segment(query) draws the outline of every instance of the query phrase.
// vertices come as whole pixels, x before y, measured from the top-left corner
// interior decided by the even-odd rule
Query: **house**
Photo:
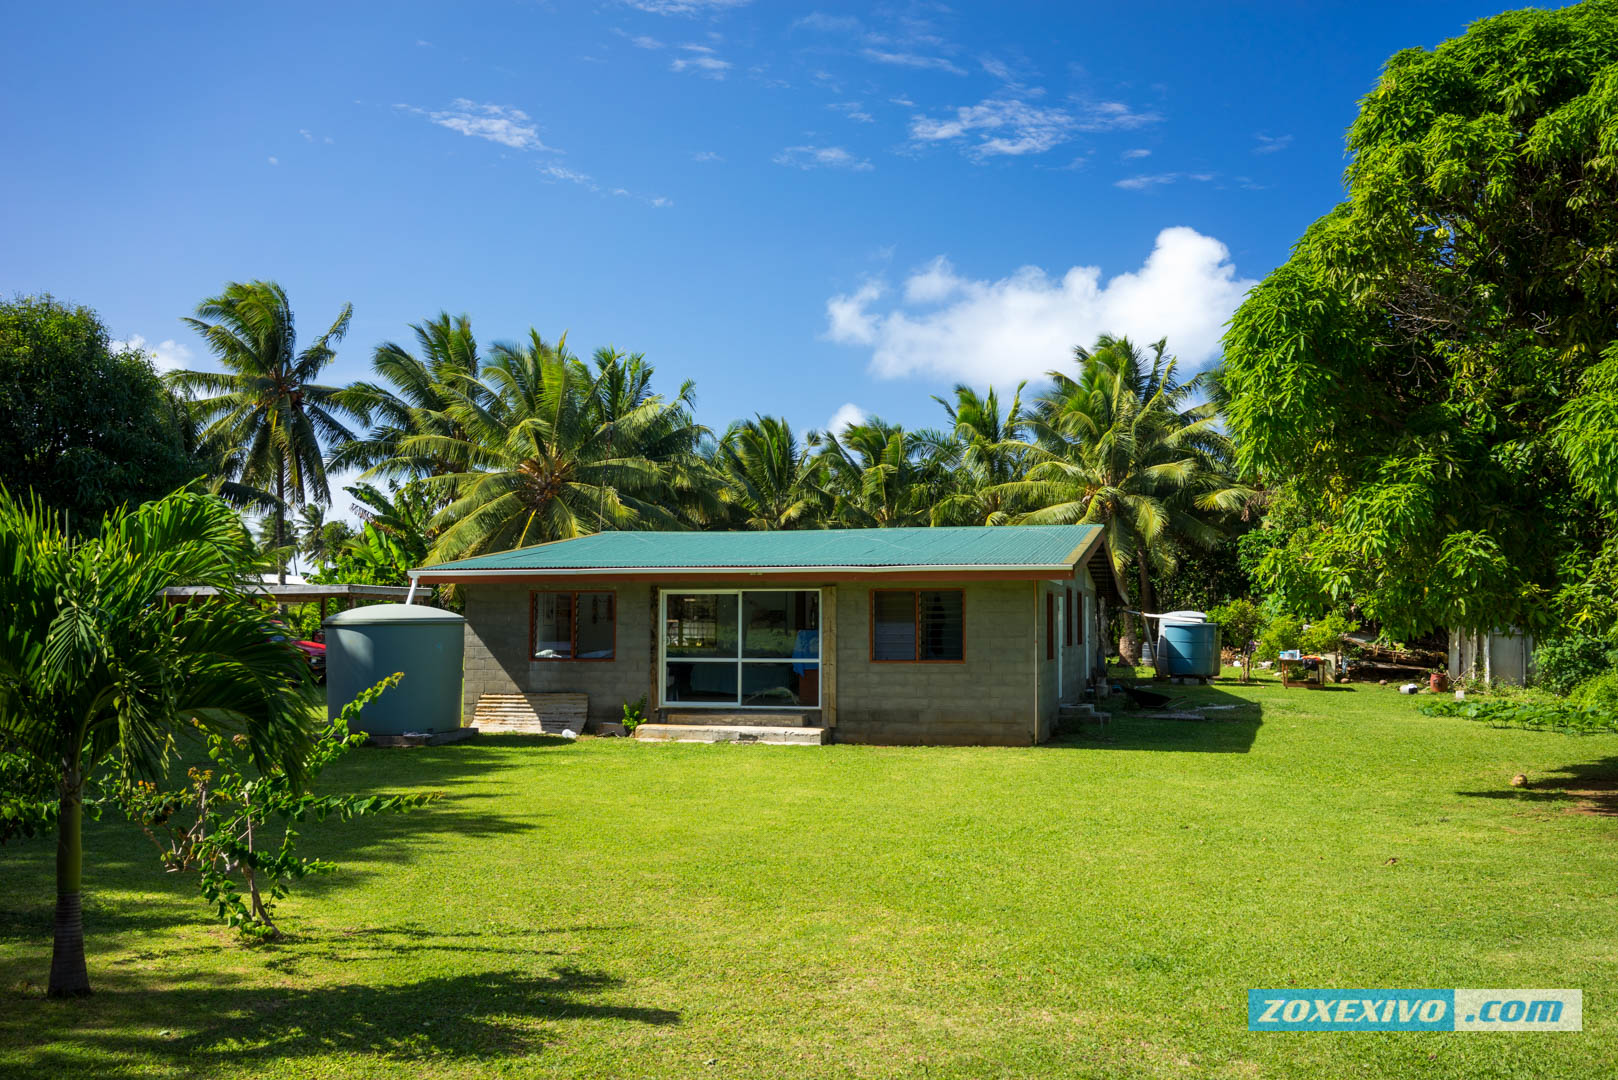
[[[649,721],[685,724],[792,724],[821,729],[830,742],[1029,745],[1050,738],[1060,703],[1077,701],[1096,670],[1100,628],[1123,601],[1099,525],[747,532],[608,532],[413,570],[414,583],[459,585],[465,598],[466,630],[464,706],[469,718],[484,695],[586,693],[591,721],[617,720],[623,704],[646,697]]]

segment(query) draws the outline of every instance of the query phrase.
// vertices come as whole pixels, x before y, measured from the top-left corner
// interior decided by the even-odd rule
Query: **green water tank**
[[[1220,628],[1217,624],[1205,622],[1170,622],[1165,620],[1160,627],[1158,647],[1168,675],[1214,677],[1221,673],[1221,639]]]
[[[375,736],[443,732],[461,727],[465,619],[458,614],[425,605],[380,604],[350,609],[328,617],[323,624],[327,654],[328,718],[333,718],[362,691],[394,673],[402,672],[404,679],[365,708],[357,728]]]

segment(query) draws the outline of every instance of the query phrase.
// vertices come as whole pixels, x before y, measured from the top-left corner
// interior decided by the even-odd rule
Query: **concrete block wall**
[[[905,745],[1030,745],[1036,739],[1034,690],[1039,668],[1036,656],[1035,583],[1025,582],[966,582],[964,602],[965,661],[961,663],[873,662],[870,658],[870,586],[841,582],[837,590],[837,715],[835,741]],[[937,583],[883,583],[883,588],[938,588]]]
[[[532,588],[526,583],[463,584],[467,615],[464,663],[463,712],[469,724],[478,698],[485,693],[572,692],[588,694],[590,720],[618,720],[622,714],[621,704],[647,693],[650,685],[651,655],[651,587],[644,584],[607,584],[569,581],[567,588],[582,591],[608,591],[616,593],[616,629],[615,659],[608,661],[534,661],[529,655]]]

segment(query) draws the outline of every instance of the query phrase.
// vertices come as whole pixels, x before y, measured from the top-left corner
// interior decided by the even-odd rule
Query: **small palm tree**
[[[806,446],[799,443],[787,421],[773,416],[757,415],[754,419],[733,424],[714,447],[713,463],[723,485],[719,496],[749,530],[780,530],[814,527],[819,515],[832,501],[823,486],[824,465]]]
[[[58,838],[55,937],[49,984],[51,996],[78,996],[91,992],[84,954],[81,898],[83,874],[82,818],[85,783],[99,769],[110,764],[124,777],[157,776],[174,740],[192,731],[193,720],[212,730],[243,734],[260,766],[278,764],[296,777],[312,737],[306,666],[295,648],[272,639],[266,618],[242,592],[252,548],[234,512],[218,498],[186,491],[105,517],[98,535],[77,541],[36,501],[20,501],[0,487],[0,690],[0,745],[24,756],[34,774],[55,782]],[[223,592],[218,602],[168,605],[161,590],[179,584],[214,586]]]
[[[565,351],[565,342],[552,347],[533,332],[527,344],[495,346],[480,388],[452,387],[447,412],[462,434],[418,433],[400,440],[400,457],[435,455],[451,464],[451,471],[424,480],[429,491],[454,500],[434,518],[433,527],[440,530],[431,554],[434,562],[582,535],[606,529],[682,528],[687,520],[679,511],[681,500],[718,504],[705,486],[696,449],[705,432],[690,416],[690,384],[671,402],[656,395],[638,395],[620,414],[605,416],[601,401],[607,383],[621,376],[612,360],[595,373]]]
[[[350,411],[369,417],[370,431],[336,448],[327,464],[333,470],[368,469],[384,475],[404,477],[434,475],[453,470],[453,463],[429,453],[410,457],[400,455],[401,441],[412,435],[426,434],[459,437],[465,434],[447,411],[461,394],[476,400],[482,397],[477,381],[483,364],[468,316],[442,313],[435,319],[412,325],[419,356],[396,343],[386,342],[375,349],[372,366],[381,383],[356,383],[340,391],[335,399]]]
[[[1022,440],[1027,419],[1020,401],[1026,383],[1019,384],[1008,409],[1002,414],[997,393],[991,388],[985,396],[959,383],[954,389],[955,403],[934,397],[944,408],[951,424],[946,437],[929,448],[950,475],[950,490],[932,507],[931,522],[935,525],[1000,525],[1009,523],[1016,514],[1016,505],[1008,500],[1001,485],[1021,479],[1030,455]]]
[[[1101,336],[1094,349],[1074,348],[1079,377],[1050,371],[1055,386],[1040,397],[1027,424],[1033,440],[1026,444],[1029,466],[1024,479],[999,485],[995,491],[1030,508],[1015,519],[1026,524],[1094,523],[1104,526],[1116,573],[1124,577],[1132,560],[1139,580],[1142,611],[1154,606],[1151,571],[1172,568],[1176,541],[1207,547],[1221,538],[1217,517],[1242,508],[1256,493],[1232,479],[1230,443],[1217,427],[1217,411],[1211,403],[1195,404],[1201,380],[1177,381],[1175,360],[1165,354],[1166,341],[1152,343],[1149,356],[1124,337]]]
[[[241,450],[228,459],[234,478],[270,491],[276,500],[272,510],[276,550],[288,546],[287,509],[311,502],[330,505],[322,444],[342,444],[354,438],[339,418],[354,412],[354,403],[340,397],[340,390],[314,381],[335,358],[335,346],[348,329],[353,307],[347,304],[332,325],[308,347],[298,352],[292,309],[283,289],[271,281],[228,284],[222,294],[199,303],[195,317],[184,320],[199,332],[225,368],[224,372],[177,371],[167,378],[189,394],[209,394],[193,403],[200,419],[208,424],[202,437]],[[278,580],[285,582],[285,562],[277,562]]]
[[[938,438],[905,431],[902,427],[873,417],[861,423],[848,425],[841,433],[817,433],[810,438],[827,470],[829,487],[835,497],[832,516],[839,525],[856,528],[918,526],[928,524],[931,508],[943,493],[945,473],[925,451]]]

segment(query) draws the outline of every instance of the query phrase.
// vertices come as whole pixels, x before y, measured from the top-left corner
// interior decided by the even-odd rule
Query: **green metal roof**
[[[766,569],[875,568],[993,568],[1024,569],[1071,566],[1098,537],[1102,527],[1095,525],[1063,526],[959,527],[820,530],[757,532],[609,532],[420,568],[412,573],[431,576],[462,572],[760,568]]]

